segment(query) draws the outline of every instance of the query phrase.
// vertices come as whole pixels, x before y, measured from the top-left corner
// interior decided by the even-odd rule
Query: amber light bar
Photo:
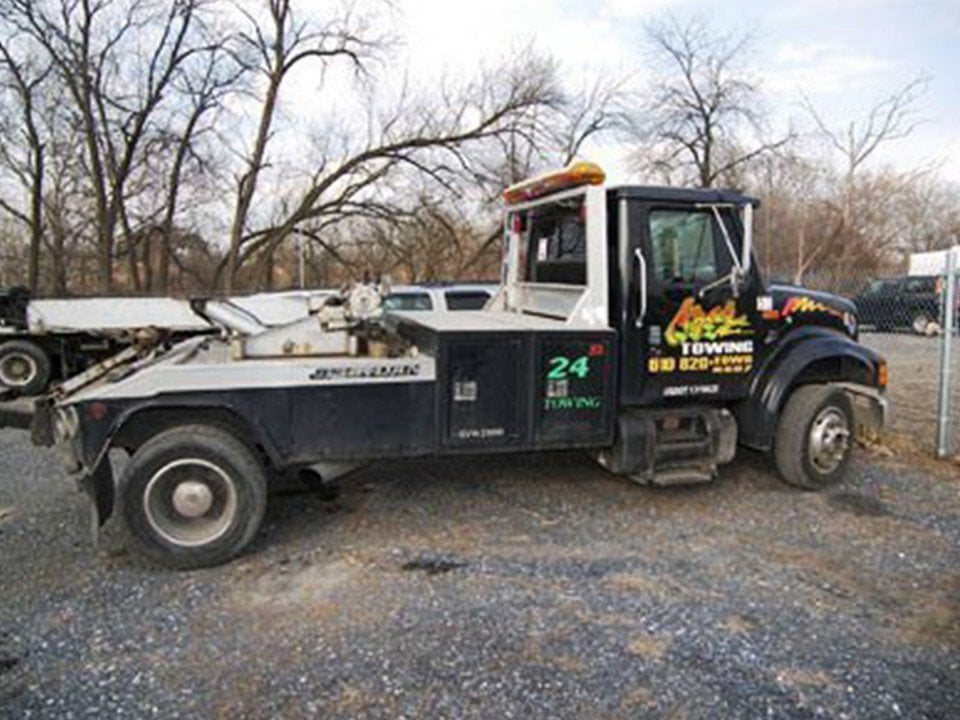
[[[605,179],[605,173],[597,164],[589,162],[576,162],[561,170],[550,172],[521,182],[511,186],[503,192],[504,202],[509,205],[526,202],[560,190],[589,184],[594,185],[602,184]]]

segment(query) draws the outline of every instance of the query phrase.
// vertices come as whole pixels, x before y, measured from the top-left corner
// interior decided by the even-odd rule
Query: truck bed
[[[616,333],[608,329],[575,329],[548,318],[469,310],[457,313],[396,313],[396,330],[417,349],[402,357],[347,356],[234,359],[221,339],[191,339],[140,371],[113,381],[105,379],[76,393],[73,403],[100,402],[108,421],[89,427],[84,439],[89,457],[101,445],[112,421],[120,421],[136,409],[185,408],[220,408],[236,414],[256,433],[280,466],[339,460],[349,461],[389,457],[562,448],[607,447],[613,440],[617,362]]]

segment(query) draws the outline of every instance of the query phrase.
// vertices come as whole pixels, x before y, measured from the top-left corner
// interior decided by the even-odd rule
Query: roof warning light
[[[582,161],[571,164],[562,170],[554,171],[522,181],[507,188],[503,193],[504,202],[509,205],[525,202],[561,190],[584,185],[601,185],[605,179],[605,173],[596,163]]]

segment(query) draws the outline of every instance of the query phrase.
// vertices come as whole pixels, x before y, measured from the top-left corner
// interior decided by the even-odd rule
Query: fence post
[[[956,305],[957,261],[959,247],[954,247],[947,251],[944,299],[938,391],[937,434],[936,452],[938,458],[946,458],[952,454],[951,421],[951,402],[952,384],[951,379],[952,347],[956,320],[955,315]]]

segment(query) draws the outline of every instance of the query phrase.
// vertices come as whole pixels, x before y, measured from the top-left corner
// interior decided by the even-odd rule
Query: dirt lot
[[[889,433],[891,446],[900,451],[914,450],[931,455],[935,447],[938,375],[940,363],[941,339],[936,337],[922,337],[906,333],[867,333],[862,335],[863,343],[884,355],[889,363],[891,380],[888,395],[891,409]],[[960,339],[955,339],[953,349],[953,376],[952,411],[955,448],[960,452]]]
[[[273,496],[266,525],[249,554],[222,568],[178,575],[141,566],[113,538],[93,554],[76,520],[77,498],[52,452],[34,451],[21,431],[0,431],[0,717],[331,718],[837,718],[956,718],[960,700],[960,489],[956,478],[863,458],[848,484],[816,495],[781,486],[762,458],[748,455],[727,468],[714,485],[668,490],[639,487],[606,474],[580,454],[373,464],[350,478],[337,502],[304,493]]]

